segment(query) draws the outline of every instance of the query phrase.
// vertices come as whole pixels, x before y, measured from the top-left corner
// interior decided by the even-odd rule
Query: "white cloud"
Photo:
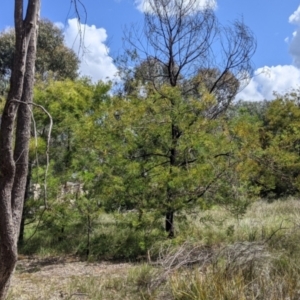
[[[300,22],[300,5],[295,12],[289,17],[289,22],[293,24],[298,24],[299,26]]]
[[[80,67],[80,74],[86,76],[91,77],[93,81],[113,79],[117,72],[117,69],[113,62],[113,59],[109,55],[109,48],[104,44],[107,39],[107,34],[105,28],[98,28],[94,25],[78,24],[77,19],[70,19],[64,31],[65,35],[65,41],[68,47],[72,48],[77,53],[78,53],[81,60]],[[83,34],[84,40],[81,42],[80,33]]]
[[[254,76],[251,80],[248,86],[239,93],[236,97],[237,100],[245,100],[252,101],[269,100],[274,99],[273,91],[283,94],[290,91],[295,88],[299,87],[300,81],[300,70],[294,66],[290,65],[280,65],[276,66],[260,68],[256,70]]]
[[[299,88],[300,84],[300,5],[289,18],[289,23],[293,24],[297,26],[296,30],[291,35],[291,37],[286,37],[284,41],[289,44],[289,51],[293,59],[293,65],[280,65],[269,67],[260,68],[255,71],[254,76],[251,80],[248,86],[237,95],[236,99],[248,100],[252,101],[267,100],[275,99],[273,93],[277,92],[281,94],[287,93],[293,89]]]
[[[217,1],[215,0],[164,0],[164,2],[167,8],[175,7],[173,6],[176,5],[181,5],[182,1],[183,3],[183,7],[186,7],[191,6],[191,12],[195,12],[207,8],[216,9],[217,7]],[[150,3],[156,0],[135,0],[135,4],[138,9],[142,12],[153,13],[153,10]]]

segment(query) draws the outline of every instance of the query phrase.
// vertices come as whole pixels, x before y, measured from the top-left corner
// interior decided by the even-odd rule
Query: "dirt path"
[[[92,263],[82,262],[75,258],[65,257],[67,258],[49,258],[41,259],[33,258],[20,260],[13,278],[11,286],[11,292],[8,300],[32,300],[77,299],[105,299],[106,297],[101,296],[102,291],[111,285],[113,290],[118,281],[121,286],[121,280],[125,278],[128,274],[129,270],[133,268],[133,265],[125,263],[113,264],[104,262],[102,263]]]

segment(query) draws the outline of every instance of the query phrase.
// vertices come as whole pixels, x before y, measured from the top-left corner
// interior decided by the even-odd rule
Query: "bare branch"
[[[195,11],[196,0],[180,1],[148,0],[144,21],[144,26],[142,30],[134,26],[125,33],[125,46],[128,53],[135,53],[136,65],[134,80],[141,80],[142,84],[151,83],[158,92],[163,84],[181,87],[183,95],[192,95],[201,99],[203,91],[199,92],[199,87],[204,87],[208,92],[215,95],[217,101],[206,112],[207,117],[214,118],[227,109],[242,85],[246,83],[253,71],[251,59],[256,49],[256,42],[252,33],[242,20],[236,20],[231,26],[221,26],[218,22],[212,9],[208,7]]]
[[[51,115],[43,106],[32,102],[28,102],[26,103],[21,101],[15,100],[13,101],[22,104],[31,105],[39,108],[44,111],[43,112],[47,114],[48,117],[50,122],[49,124],[49,128],[47,138],[46,157],[46,167],[44,179],[44,204],[46,209],[48,208],[47,201],[47,180],[50,163],[50,155],[49,157],[50,152],[50,148],[51,136],[53,125],[53,119]]]

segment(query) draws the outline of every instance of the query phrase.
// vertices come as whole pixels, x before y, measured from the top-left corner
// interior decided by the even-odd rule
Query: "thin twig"
[[[25,102],[17,100],[13,100],[13,102],[16,102],[21,104],[32,105],[37,107],[43,110],[48,116],[50,121],[48,134],[47,138],[46,157],[46,167],[44,181],[44,204],[46,209],[48,208],[47,201],[47,180],[50,162],[49,152],[50,150],[51,135],[53,126],[53,120],[51,114],[41,105],[31,102]]]
[[[274,231],[273,231],[269,237],[264,241],[264,245],[265,244],[272,239],[275,234],[281,230],[286,230],[290,228],[282,227],[282,225],[285,220],[282,220],[280,224],[279,228],[278,228]]]

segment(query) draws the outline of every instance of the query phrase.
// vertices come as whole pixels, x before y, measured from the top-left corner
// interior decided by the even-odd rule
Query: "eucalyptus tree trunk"
[[[23,0],[15,0],[15,12],[14,12],[16,40],[14,62],[10,83],[10,89],[1,119],[0,138],[0,300],[6,299],[11,277],[14,271],[17,260],[17,244],[21,221],[28,168],[28,148],[30,137],[31,115],[31,107],[34,78],[34,71],[36,52],[37,33],[40,5],[40,0],[28,0],[24,19],[24,5]]]

